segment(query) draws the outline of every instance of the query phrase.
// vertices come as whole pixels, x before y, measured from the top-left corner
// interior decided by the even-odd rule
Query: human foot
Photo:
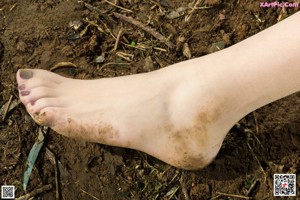
[[[187,169],[199,169],[211,162],[218,152],[225,136],[232,125],[248,113],[260,107],[291,94],[300,91],[300,69],[299,65],[300,29],[297,25],[300,18],[300,12],[280,23],[244,41],[222,51],[199,58],[190,60],[150,73],[115,78],[95,80],[77,80],[65,78],[50,72],[42,70],[18,70],[17,77],[20,98],[29,113],[37,123],[48,126],[59,133],[71,137],[112,145],[131,148],[143,151],[156,157],[172,165]]]
[[[17,75],[19,95],[28,112],[38,124],[45,125],[66,136],[110,145],[125,147],[141,150],[162,160],[172,165],[187,169],[196,169],[201,168],[208,164],[217,154],[227,131],[232,124],[223,126],[216,124],[222,115],[220,104],[215,100],[213,95],[203,94],[209,91],[198,92],[193,96],[184,94],[193,89],[190,81],[184,84],[174,78],[171,71],[163,71],[116,78],[93,80],[79,80],[69,79],[44,70],[18,70]]]

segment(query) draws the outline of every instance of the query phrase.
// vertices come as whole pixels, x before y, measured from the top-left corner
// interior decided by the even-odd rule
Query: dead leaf
[[[7,114],[17,106],[21,103],[20,102],[18,99],[14,99],[16,100],[9,101],[4,104],[0,109],[0,116],[2,116],[2,120],[4,121]]]
[[[183,55],[189,59],[192,57],[190,49],[188,43],[184,43],[183,48]]]
[[[152,60],[151,56],[148,56],[145,60],[144,67],[143,65],[143,69],[145,72],[149,72],[154,70],[153,60]]]

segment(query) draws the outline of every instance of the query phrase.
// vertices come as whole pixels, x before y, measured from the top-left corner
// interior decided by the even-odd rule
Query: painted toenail
[[[23,79],[29,79],[33,77],[33,72],[31,70],[21,69],[20,72],[20,77]]]
[[[25,88],[25,84],[21,84],[23,85],[18,86],[19,91],[20,90],[24,90]]]
[[[30,91],[22,91],[20,92],[21,96],[26,96],[30,94]]]

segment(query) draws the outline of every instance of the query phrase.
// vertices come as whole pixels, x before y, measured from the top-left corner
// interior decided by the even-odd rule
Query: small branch
[[[17,3],[16,3],[10,8],[9,12],[11,12],[17,5]]]
[[[116,37],[109,28],[106,23],[101,20],[100,21],[103,25],[105,28],[107,33],[108,32],[116,41],[117,38]]]
[[[50,68],[51,73],[52,72],[60,68],[76,68],[78,67],[74,64],[70,62],[60,62],[54,65],[54,66]]]
[[[128,17],[124,15],[114,12],[114,16],[128,23],[130,23],[138,27],[147,32],[153,36],[160,41],[167,45],[170,49],[174,49],[175,47],[175,45],[171,42],[167,40],[164,36],[159,33],[154,29],[148,26],[143,24],[142,22],[138,21],[137,20],[132,18],[133,17]]]
[[[253,198],[245,196],[240,195],[230,194],[220,192],[216,192],[216,194],[229,197],[233,197],[238,198],[245,199],[249,200]]]
[[[246,196],[249,196],[255,187],[257,183],[256,179],[252,184],[248,191],[247,190]]]
[[[94,22],[87,19],[83,19],[83,21],[87,23],[96,27],[100,32],[105,33],[105,32],[99,25]]]
[[[104,18],[112,24],[116,24],[116,22],[110,18],[110,17],[102,13],[102,11],[98,8],[82,1],[78,1],[78,2],[83,4],[84,6],[90,10],[95,11],[102,17]]]
[[[131,65],[131,63],[107,63],[105,64],[99,68],[99,71],[101,71],[106,67],[110,65],[122,65],[120,66],[125,65]]]
[[[129,12],[133,13],[134,12],[130,10],[117,5],[107,0],[104,0],[105,2],[111,5],[123,10]]]
[[[192,16],[196,9],[199,9],[198,5],[203,3],[203,0],[197,0],[197,1],[194,5],[191,10],[185,18],[185,22],[188,22],[189,20]]]
[[[56,200],[59,200],[60,198],[59,182],[58,165],[57,160],[54,156],[55,166],[54,164],[55,172],[55,181],[56,195]]]
[[[266,183],[267,175],[260,162],[257,157],[254,153],[251,147],[247,141],[247,145],[252,155],[255,159],[260,167],[260,168],[264,175],[264,180]]]
[[[82,189],[80,189],[81,191],[94,199],[99,200],[100,200],[100,199],[89,193]]]
[[[179,180],[181,187],[182,192],[184,197],[184,200],[190,200],[187,190],[186,186],[186,182],[184,180],[185,173],[184,170],[181,174],[181,176]]]
[[[17,200],[26,200],[39,194],[52,189],[52,185],[51,184],[47,184],[49,185],[46,185],[31,192],[25,195],[18,198],[15,199]]]
[[[258,135],[259,134],[259,130],[258,123],[255,111],[252,112],[254,118],[256,129],[256,134]],[[253,134],[253,135],[258,142],[263,149],[263,145],[262,144],[255,134]]]
[[[253,115],[256,127],[256,134],[259,134],[259,130],[258,123],[255,111],[252,112]]]
[[[114,49],[112,50],[116,51],[117,49],[121,34],[122,34],[123,28],[124,27],[121,27],[118,33],[114,47]]]
[[[132,54],[130,54],[122,52],[116,52],[116,55],[130,62],[131,62],[134,57],[134,55]]]

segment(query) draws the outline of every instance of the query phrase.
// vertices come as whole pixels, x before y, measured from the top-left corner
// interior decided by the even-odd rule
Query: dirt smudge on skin
[[[33,113],[33,118],[36,123],[42,126],[46,126],[50,127],[52,124],[51,118],[49,116],[49,112],[48,115],[46,111],[42,111],[44,112],[38,112],[34,114]]]
[[[80,122],[69,117],[67,119],[67,123],[60,123],[60,124],[53,127],[53,129],[62,134],[68,137],[80,140],[89,141],[104,144],[108,144],[113,145],[118,143],[119,136],[119,132],[110,125],[109,124],[101,123],[97,124]]]
[[[214,134],[208,132],[208,127],[213,125],[217,122],[221,115],[223,109],[222,104],[212,103],[210,105],[202,107],[196,116],[192,127],[183,129],[178,131],[173,131],[171,128],[170,137],[170,141],[173,143],[174,149],[178,158],[177,164],[175,166],[186,169],[200,169],[208,165],[212,161],[216,154],[219,149],[215,148],[216,150],[215,154],[211,155],[207,155],[207,151],[211,152],[213,147],[209,146],[208,142],[210,139],[210,134]],[[219,147],[219,146],[214,145],[214,147]]]
[[[197,155],[194,155],[192,156],[187,153],[185,153],[183,160],[181,165],[183,169],[192,170],[197,170],[201,169],[206,166],[210,163],[211,159],[205,158],[201,153]]]
[[[118,141],[120,137],[119,132],[119,131],[115,129],[110,125],[103,125],[99,128],[98,129],[98,136],[103,139],[112,142],[110,141],[115,141],[114,143]]]

